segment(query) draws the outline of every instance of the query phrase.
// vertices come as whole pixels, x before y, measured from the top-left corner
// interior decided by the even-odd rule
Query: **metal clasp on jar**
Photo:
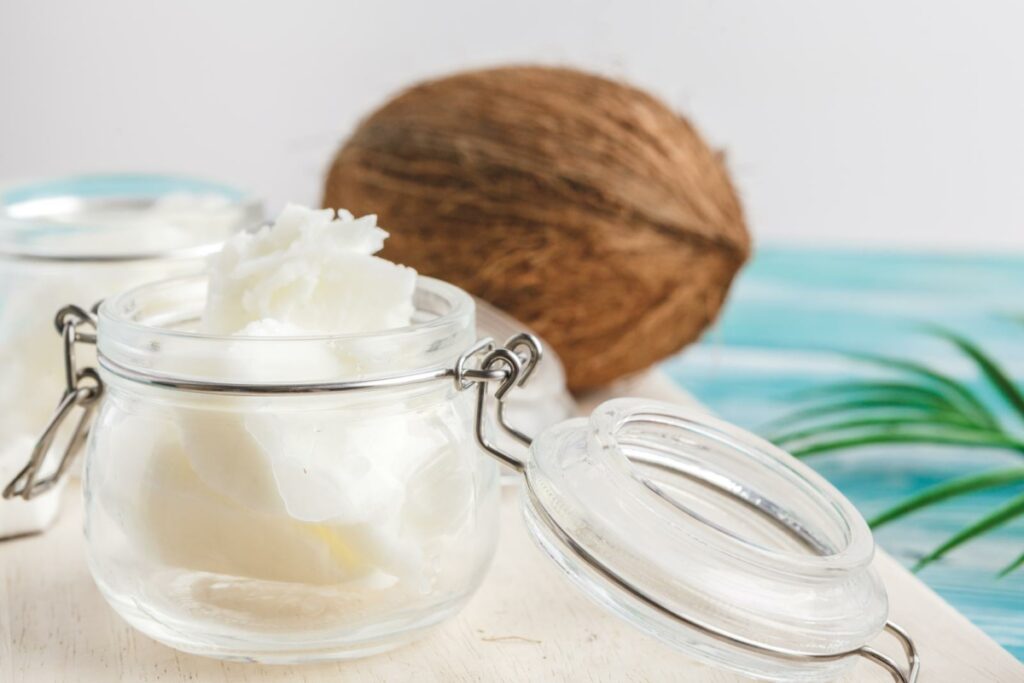
[[[96,344],[96,304],[90,312],[76,305],[67,305],[59,311],[55,320],[55,325],[63,340],[65,389],[53,414],[33,448],[28,462],[3,491],[3,498],[21,497],[28,500],[52,488],[67,470],[86,438],[93,411],[102,393],[102,383],[96,370],[90,367],[78,368],[76,343]],[[80,414],[68,438],[55,471],[44,477],[39,477],[65,422],[72,416],[76,408],[80,409]],[[82,327],[92,328],[92,332],[83,331]]]
[[[487,438],[484,418],[489,384],[496,383],[497,424],[519,443],[528,447],[532,439],[508,423],[504,409],[504,400],[510,390],[525,383],[542,357],[541,343],[532,335],[523,333],[512,337],[500,348],[489,338],[481,340],[461,355],[454,366],[429,369],[405,375],[336,382],[280,385],[190,381],[151,376],[132,371],[98,355],[98,361],[105,370],[132,380],[150,385],[196,392],[242,395],[277,393],[321,393],[381,389],[452,379],[460,392],[477,386],[478,395],[475,422],[476,438],[482,448],[520,473],[525,467],[524,461],[498,448]],[[85,440],[93,412],[103,391],[103,384],[97,370],[91,367],[79,368],[75,351],[77,343],[96,344],[96,304],[90,312],[77,305],[67,305],[57,313],[56,326],[64,341],[63,351],[66,387],[50,420],[33,448],[29,461],[3,491],[3,498],[21,497],[27,500],[53,487],[65,473]],[[81,411],[53,473],[40,477],[66,421],[70,418],[76,407]],[[81,328],[93,328],[91,333]]]
[[[520,333],[507,340],[503,347],[496,347],[491,339],[484,339],[460,357],[455,369],[456,386],[461,390],[477,384],[477,403],[475,421],[475,434],[479,445],[487,452],[518,472],[522,472],[526,466],[523,460],[499,448],[488,439],[485,432],[484,415],[486,411],[487,381],[498,381],[499,385],[495,391],[497,421],[500,427],[514,439],[525,447],[529,447],[533,439],[509,424],[505,411],[505,398],[514,387],[521,387],[526,383],[543,356],[542,345],[535,336],[527,333]],[[478,356],[482,356],[478,370],[466,370],[467,362]]]

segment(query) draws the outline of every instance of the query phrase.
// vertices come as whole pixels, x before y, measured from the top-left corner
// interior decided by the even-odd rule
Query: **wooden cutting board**
[[[178,653],[135,632],[107,606],[92,583],[85,562],[79,485],[73,483],[66,492],[65,513],[56,526],[45,534],[0,543],[0,683],[206,681],[218,683],[377,681],[455,682],[494,681],[700,681],[730,683],[746,679],[694,662],[611,616],[579,594],[531,542],[520,518],[517,492],[506,490],[503,502],[502,536],[492,569],[481,589],[461,614],[416,643],[384,655],[348,662],[273,667],[224,662]],[[1024,666],[881,551],[875,561],[888,586],[893,618],[913,635],[923,659],[920,683],[1022,683]],[[889,676],[868,661],[859,661],[843,681],[863,683],[891,681]],[[643,386],[617,387],[616,392],[665,397],[666,386],[647,379]],[[878,647],[902,663],[900,649],[886,637],[878,638]]]

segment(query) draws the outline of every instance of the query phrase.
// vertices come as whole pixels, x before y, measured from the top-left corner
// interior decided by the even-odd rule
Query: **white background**
[[[195,174],[236,183],[266,197],[272,210],[288,199],[318,202],[321,177],[332,153],[358,119],[394,91],[420,78],[472,66],[514,62],[542,62],[586,67],[645,86],[694,119],[712,142],[726,150],[759,242],[794,241],[964,250],[1024,249],[1024,2],[762,1],[563,2],[444,0],[398,3],[297,0],[258,2],[99,0],[55,3],[42,0],[0,0],[0,179],[97,170],[156,170]]]

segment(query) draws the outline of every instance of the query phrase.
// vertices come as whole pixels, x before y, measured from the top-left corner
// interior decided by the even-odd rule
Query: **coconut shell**
[[[716,317],[732,280],[751,250],[742,209],[720,154],[709,148],[690,123],[653,97],[628,85],[566,68],[513,67],[469,72],[423,83],[401,93],[363,121],[335,157],[325,182],[323,206],[375,214],[391,234],[382,256],[469,290],[528,324],[551,343],[564,360],[569,387],[576,391],[601,386],[623,375],[640,370],[692,343]]]

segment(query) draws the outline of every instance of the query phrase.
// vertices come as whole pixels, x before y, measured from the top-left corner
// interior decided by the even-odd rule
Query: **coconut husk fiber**
[[[647,367],[695,340],[717,315],[732,280],[751,250],[742,209],[722,158],[704,142],[691,124],[655,98],[626,84],[564,68],[512,67],[467,72],[415,85],[392,99],[363,121],[339,151],[326,177],[323,206],[375,214],[391,234],[382,256],[462,287],[527,323],[555,347],[565,364],[571,390],[591,389]]]

